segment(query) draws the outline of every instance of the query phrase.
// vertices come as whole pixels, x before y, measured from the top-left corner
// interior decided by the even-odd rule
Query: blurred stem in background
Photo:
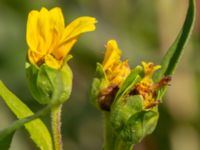
[[[197,20],[194,36],[193,41],[194,47],[193,54],[190,59],[191,59],[194,67],[193,68],[195,73],[196,89],[198,100],[198,108],[200,108],[200,91],[199,93],[200,89],[200,65],[199,67],[200,61],[199,57],[200,55],[200,50],[199,52],[200,46],[200,1],[198,0],[197,1]],[[195,120],[195,126],[198,130],[198,134],[200,135],[200,118],[198,117],[199,118]],[[198,109],[198,116],[200,116],[200,109]]]

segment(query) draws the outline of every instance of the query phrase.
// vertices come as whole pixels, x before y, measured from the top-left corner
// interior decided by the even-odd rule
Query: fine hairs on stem
[[[51,109],[51,120],[52,118],[51,122],[53,135],[53,138],[55,150],[63,150],[62,136],[61,131],[61,113],[62,105],[58,105],[60,106],[56,106]]]

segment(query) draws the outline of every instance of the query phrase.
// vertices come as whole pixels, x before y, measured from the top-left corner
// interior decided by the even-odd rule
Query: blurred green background
[[[65,150],[102,150],[103,134],[102,115],[89,103],[89,95],[90,87],[95,71],[96,62],[101,62],[103,58],[104,48],[106,41],[113,38],[117,40],[121,49],[123,50],[123,58],[128,58],[131,66],[134,67],[143,60],[159,63],[162,57],[175,38],[183,23],[187,7],[187,0],[156,0],[152,1],[142,0],[0,0],[0,79],[20,98],[35,111],[39,110],[42,106],[33,100],[27,88],[24,65],[26,57],[27,47],[25,38],[27,15],[33,9],[39,9],[44,6],[50,8],[57,6],[62,8],[65,18],[66,24],[77,17],[85,15],[96,17],[98,21],[97,28],[95,32],[84,34],[73,48],[71,52],[74,58],[69,62],[74,74],[73,91],[70,100],[64,104],[62,116],[62,130]],[[143,140],[140,144],[136,145],[135,150],[200,150],[200,10],[200,1],[197,0],[198,11],[197,20],[194,33],[187,47],[174,76],[163,104],[159,105],[160,111],[160,119],[157,127],[154,133]],[[11,150],[35,150],[37,149],[23,129],[20,129],[15,135],[11,146]],[[0,102],[0,129],[5,127],[16,119],[13,114],[9,111],[1,99]],[[42,119],[49,125],[49,115]]]

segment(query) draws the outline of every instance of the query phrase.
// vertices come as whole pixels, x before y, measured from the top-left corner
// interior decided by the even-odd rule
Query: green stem
[[[35,114],[31,116],[29,116],[25,118],[17,120],[9,126],[6,128],[2,130],[0,130],[0,140],[4,138],[9,134],[13,132],[17,129],[23,126],[24,126],[24,124],[29,122],[42,116],[48,113],[51,108],[51,105],[47,105],[47,106],[43,108],[43,109],[39,111]]]
[[[110,121],[110,116],[109,112],[105,112],[104,115],[104,143],[103,150],[113,150],[115,141],[115,137],[113,131]]]
[[[109,112],[105,112],[104,115],[104,143],[103,150],[132,150],[133,148],[133,144],[129,144],[129,143],[123,141],[117,133],[115,133],[110,122],[110,114]]]
[[[126,142],[121,139],[119,135],[120,134],[115,133],[112,127],[110,120],[110,114],[109,112],[105,112],[104,115],[104,143],[103,150],[133,150],[133,146],[135,145]]]
[[[133,147],[134,145],[126,142],[118,138],[117,139],[115,142],[115,150],[133,150]]]
[[[61,113],[62,105],[58,105],[60,106],[56,106],[51,109],[51,119],[52,119],[51,121],[53,136],[55,150],[63,150],[62,136],[61,133]]]

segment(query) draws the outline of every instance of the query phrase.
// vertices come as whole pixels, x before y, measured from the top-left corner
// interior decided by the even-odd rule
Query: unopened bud
[[[57,103],[62,103],[68,99],[70,95],[72,87],[72,72],[70,68],[67,64],[63,65],[60,69],[55,69],[51,68],[45,64],[44,64],[39,67],[27,63],[26,70],[27,77],[28,81],[29,88],[32,95],[40,104],[49,104],[52,99],[52,97],[56,91],[56,89],[61,89],[59,98],[57,99]]]

